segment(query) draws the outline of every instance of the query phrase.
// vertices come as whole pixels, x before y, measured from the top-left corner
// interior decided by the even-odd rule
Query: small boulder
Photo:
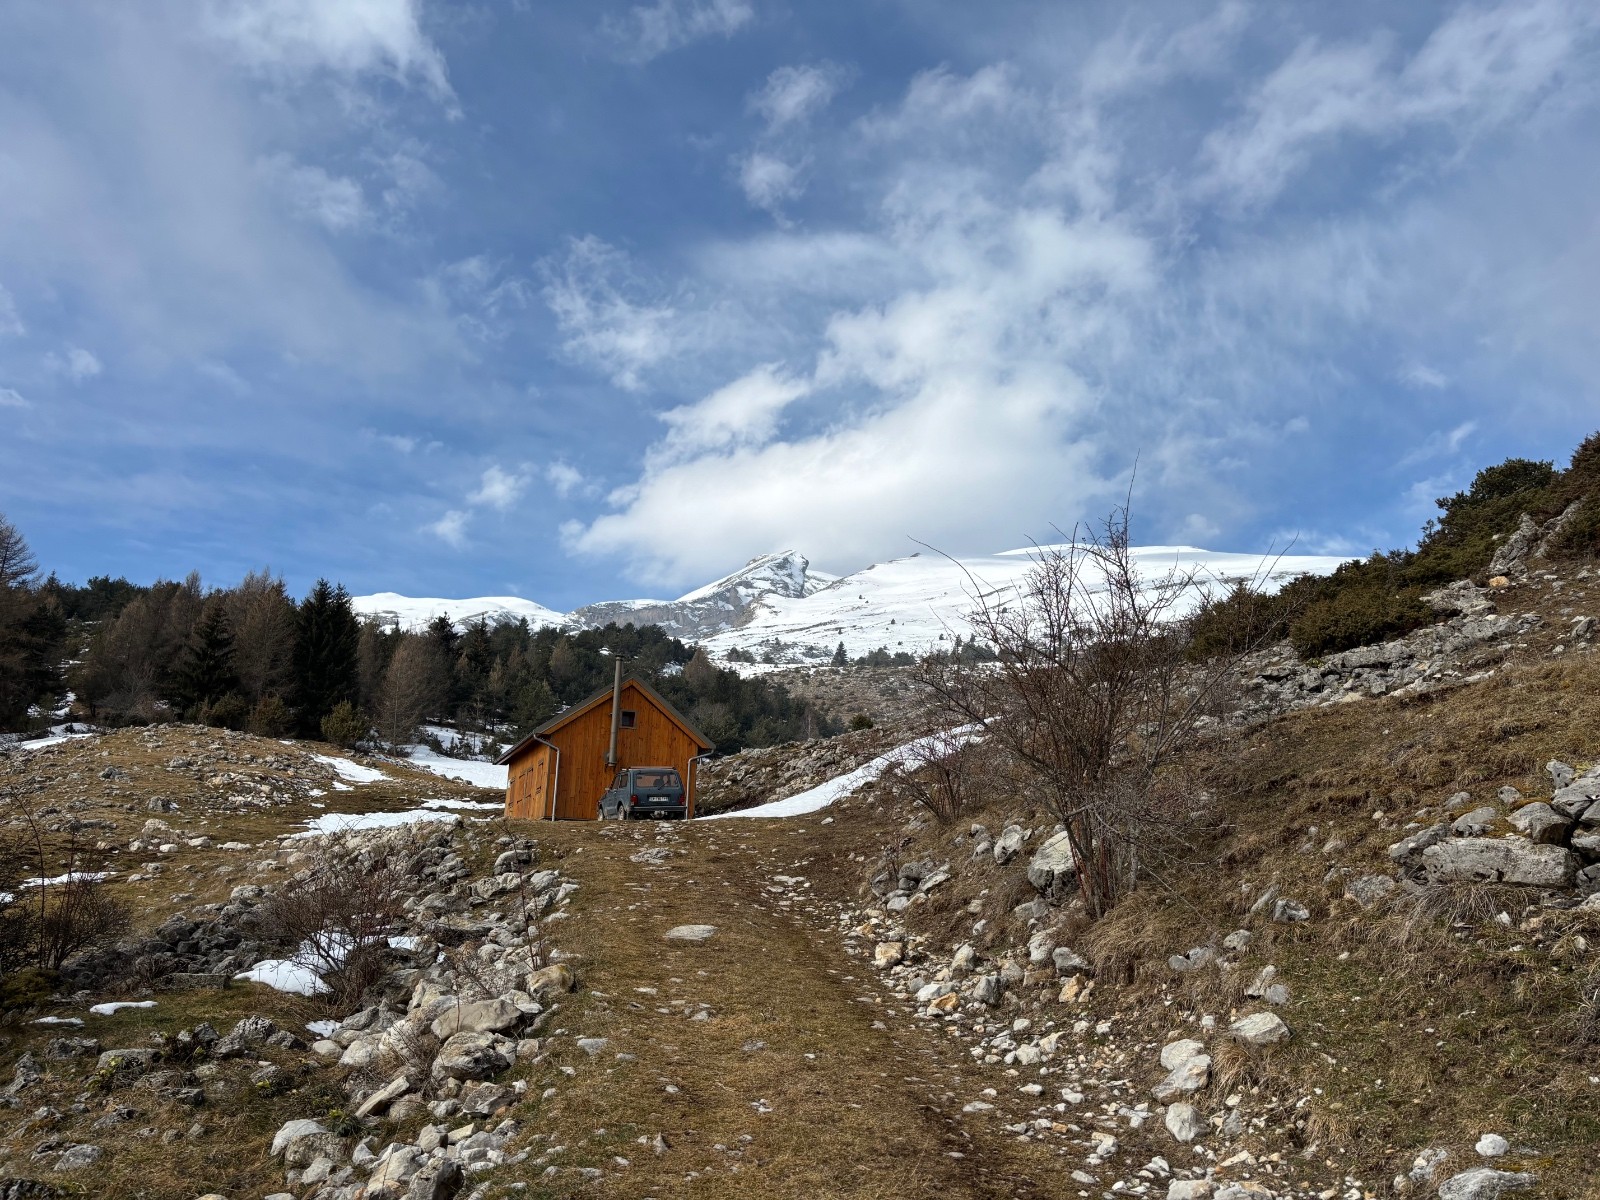
[[[1168,1131],[1177,1141],[1186,1143],[1194,1140],[1206,1132],[1209,1123],[1194,1105],[1184,1102],[1169,1104],[1164,1115],[1164,1123]]]
[[[1496,882],[1546,888],[1564,888],[1571,884],[1577,869],[1577,861],[1571,851],[1561,846],[1536,844],[1521,836],[1510,835],[1500,838],[1454,838],[1429,848],[1423,852],[1424,873],[1430,882]]]
[[[1264,1012],[1244,1017],[1232,1023],[1229,1030],[1234,1039],[1244,1045],[1257,1048],[1275,1044],[1288,1039],[1291,1035],[1289,1027],[1276,1013]]]
[[[1460,816],[1451,825],[1451,833],[1457,837],[1479,837],[1488,833],[1492,828],[1499,815],[1498,810],[1491,806],[1482,806]]]
[[[1556,813],[1548,803],[1536,802],[1523,806],[1512,813],[1508,819],[1510,824],[1520,833],[1536,844],[1559,844],[1572,824],[1568,819]]]
[[[61,1172],[79,1170],[92,1166],[103,1157],[103,1150],[97,1145],[80,1143],[67,1146],[54,1163],[53,1170]]]
[[[1344,894],[1347,899],[1353,900],[1363,908],[1369,908],[1391,894],[1398,887],[1395,880],[1392,876],[1372,874],[1360,876],[1347,881]]]
[[[502,997],[491,1000],[460,1002],[447,1009],[430,1024],[435,1037],[445,1040],[460,1032],[483,1032],[500,1033],[515,1027],[523,1020],[524,1015],[516,1005]]]
[[[1050,894],[1072,886],[1075,876],[1075,864],[1068,833],[1063,831],[1047,839],[1034,854],[1027,868],[1027,876],[1029,883],[1042,893]]]
[[[665,939],[670,940],[693,942],[703,942],[709,940],[717,931],[717,927],[704,924],[690,924],[677,926],[669,930],[663,935]]]
[[[1021,850],[1026,838],[1026,832],[1022,827],[1013,824],[1006,827],[994,844],[992,853],[996,865],[1005,865],[1015,858]]]
[[[1157,1100],[1165,1103],[1173,1101],[1184,1095],[1203,1089],[1209,1082],[1210,1057],[1202,1053],[1184,1059],[1171,1069],[1168,1075],[1151,1090]]]
[[[1498,1200],[1509,1193],[1526,1190],[1538,1182],[1534,1174],[1506,1172],[1486,1167],[1480,1167],[1452,1176],[1439,1186],[1439,1200]]]
[[[904,947],[902,942],[896,941],[878,942],[874,950],[874,964],[880,969],[886,969],[900,963],[904,955]]]
[[[1188,1060],[1204,1053],[1204,1044],[1198,1040],[1185,1038],[1163,1045],[1160,1055],[1160,1063],[1163,1069],[1172,1070]]]
[[[1311,915],[1309,908],[1300,901],[1290,898],[1280,898],[1273,905],[1272,920],[1276,923],[1297,923],[1309,920]]]
[[[575,975],[571,967],[565,963],[554,963],[533,972],[526,978],[524,990],[531,996],[539,998],[543,993],[562,994],[572,991],[576,985]]]
[[[516,1042],[497,1034],[484,1032],[461,1032],[451,1036],[441,1046],[432,1068],[433,1075],[438,1079],[451,1078],[461,1080],[484,1079],[509,1067],[515,1060]]]

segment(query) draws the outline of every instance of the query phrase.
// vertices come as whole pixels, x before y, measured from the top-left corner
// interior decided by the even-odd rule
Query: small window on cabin
[[[635,728],[637,713],[633,710],[623,710],[620,712],[619,725],[622,728]]]

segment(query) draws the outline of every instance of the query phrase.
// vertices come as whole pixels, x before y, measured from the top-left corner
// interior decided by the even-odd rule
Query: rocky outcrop
[[[1546,767],[1555,789],[1549,801],[1529,800],[1514,788],[1503,788],[1493,804],[1473,807],[1454,819],[1414,831],[1389,847],[1389,857],[1415,881],[1433,884],[1498,883],[1553,890],[1576,887],[1583,895],[1600,891],[1600,765],[1580,775],[1566,763],[1552,762]],[[1471,795],[1459,792],[1451,801],[1452,809],[1471,805]]]

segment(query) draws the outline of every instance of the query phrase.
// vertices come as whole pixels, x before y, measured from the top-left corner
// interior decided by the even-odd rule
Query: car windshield
[[[681,786],[678,774],[675,770],[641,770],[634,773],[634,786],[644,788],[673,787]]]

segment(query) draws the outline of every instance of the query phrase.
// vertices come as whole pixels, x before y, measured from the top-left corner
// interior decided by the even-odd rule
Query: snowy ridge
[[[792,550],[760,556],[733,573],[671,601],[633,600],[596,603],[562,614],[522,598],[412,599],[389,592],[354,598],[356,612],[417,630],[441,613],[459,624],[478,619],[527,619],[532,627],[593,628],[612,622],[638,625],[657,624],[674,637],[701,644],[717,659],[736,649],[775,659],[777,665],[826,662],[841,641],[852,659],[879,648],[916,654],[970,634],[965,618],[980,600],[1005,602],[1032,568],[1037,548],[1025,548],[959,559],[924,553],[876,564],[840,578],[812,570],[807,558]],[[1187,546],[1134,547],[1131,552],[1144,578],[1157,580],[1170,571],[1196,573],[1197,581],[1184,603],[1197,604],[1207,588],[1222,589],[1244,579],[1273,590],[1298,575],[1331,573],[1346,559],[1329,556],[1280,556],[1218,552]],[[773,668],[760,663],[738,665],[747,672]]]
[[[446,616],[459,627],[483,618],[493,623],[505,618],[513,619],[525,618],[534,629],[549,626],[561,626],[568,623],[568,616],[521,597],[482,597],[465,599],[411,598],[390,591],[351,598],[357,616],[376,618],[386,626],[419,631],[440,615]]]

